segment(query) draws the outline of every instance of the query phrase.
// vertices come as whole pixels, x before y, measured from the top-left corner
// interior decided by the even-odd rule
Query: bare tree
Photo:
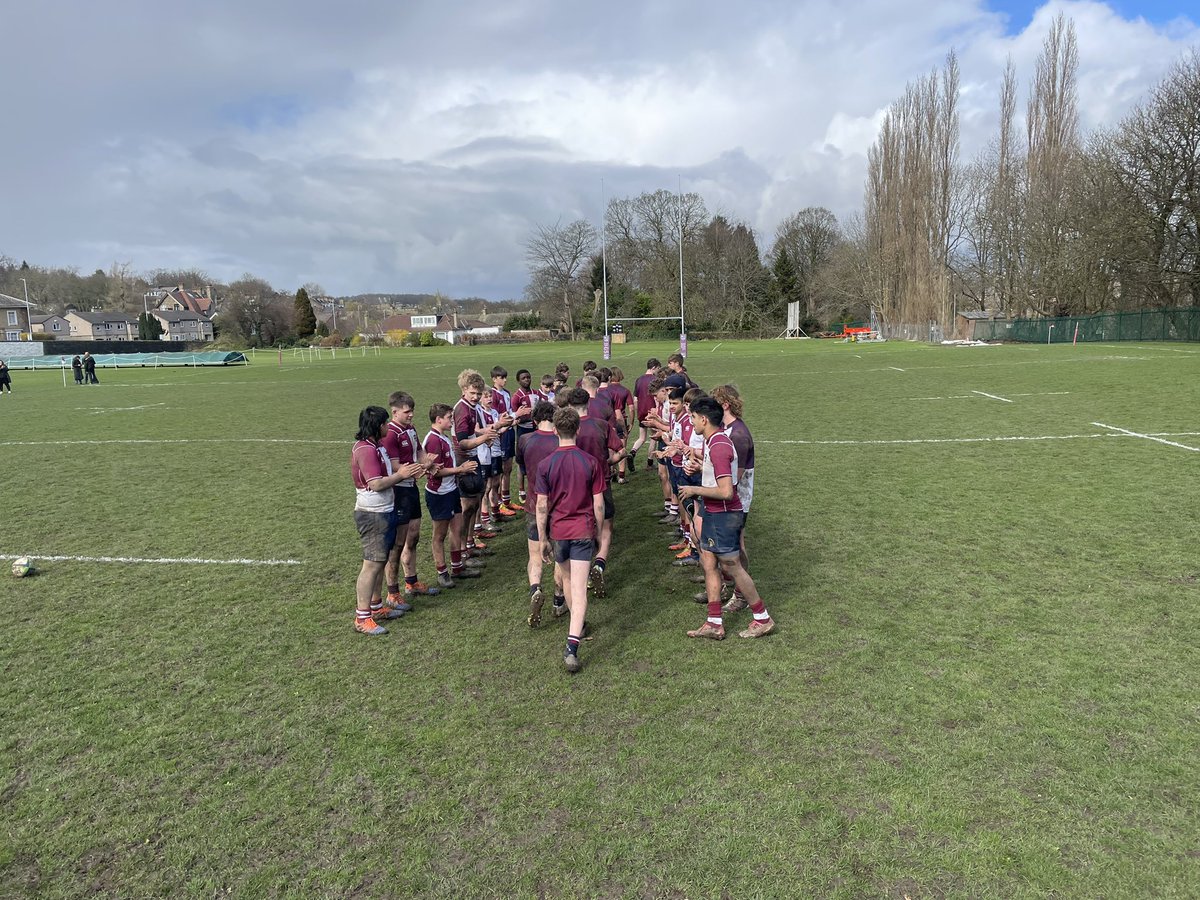
[[[959,139],[957,58],[951,52],[942,71],[908,85],[904,96],[893,104],[868,155],[868,183],[865,207],[866,245],[873,258],[871,266],[876,282],[874,307],[884,322],[924,323],[939,320],[946,324],[950,314],[950,258],[955,238],[953,218],[955,178]]]
[[[1079,149],[1077,97],[1078,50],[1073,23],[1060,12],[1045,40],[1037,64],[1027,108],[1026,213],[1022,229],[1026,295],[1033,309],[1042,314],[1054,314],[1069,308],[1073,278],[1066,264],[1066,249],[1070,234],[1067,219],[1068,180]]]
[[[703,199],[695,193],[678,194],[663,190],[627,198],[614,198],[609,202],[605,222],[610,275],[620,282],[651,297],[658,313],[669,313],[676,309],[680,297],[679,262],[681,239],[684,261],[685,296],[690,296],[688,281],[695,285],[696,253],[703,229],[710,223]]]
[[[576,336],[575,321],[572,299],[572,289],[577,283],[577,277],[594,251],[597,235],[592,225],[580,218],[564,226],[559,222],[552,226],[537,226],[536,233],[526,242],[526,255],[533,279],[544,285],[552,285],[555,292],[561,299],[561,310],[565,324],[573,340]]]
[[[1133,111],[1114,132],[1107,156],[1108,167],[1139,211],[1127,237],[1133,252],[1126,255],[1127,270],[1121,283],[1122,305],[1184,306],[1200,302],[1200,52],[1194,49],[1154,88],[1148,101]],[[1142,272],[1142,286],[1135,291],[1135,272]]]
[[[817,293],[815,287],[819,270],[828,264],[835,249],[843,238],[836,217],[825,207],[808,207],[785,218],[778,227],[770,258],[772,263],[784,247],[796,271],[798,292],[805,306],[805,319],[812,320],[816,318]]]

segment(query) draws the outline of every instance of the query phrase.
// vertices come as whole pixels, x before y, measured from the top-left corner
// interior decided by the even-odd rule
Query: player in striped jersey
[[[393,470],[414,472],[413,476],[402,480],[395,488],[395,516],[397,528],[396,540],[384,571],[389,594],[384,602],[389,607],[406,612],[412,609],[410,600],[415,596],[438,594],[438,589],[419,581],[417,576],[416,549],[419,542],[421,526],[420,489],[417,484],[417,476],[425,474],[422,449],[416,432],[412,426],[415,402],[412,396],[404,391],[395,391],[388,397],[388,407],[391,415],[382,444],[391,461]],[[399,574],[402,566],[404,575],[404,592],[400,591]],[[412,469],[413,465],[421,466],[418,472]]]
[[[719,402],[710,397],[702,397],[693,402],[690,412],[694,428],[705,438],[705,453],[701,486],[686,485],[680,488],[681,495],[704,498],[704,524],[702,546],[702,564],[706,575],[707,617],[702,627],[688,632],[688,636],[720,640],[724,638],[723,613],[720,597],[722,572],[730,577],[750,607],[753,618],[751,624],[738,635],[744,638],[756,638],[771,632],[775,624],[759,595],[752,579],[741,563],[741,538],[745,517],[737,490],[738,470],[737,452],[732,441],[723,429],[723,411]]]

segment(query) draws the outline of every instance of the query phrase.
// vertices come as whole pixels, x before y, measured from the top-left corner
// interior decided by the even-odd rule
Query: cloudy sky
[[[910,80],[940,66],[950,48],[960,55],[963,158],[987,142],[995,128],[998,84],[1006,56],[1013,55],[1024,94],[1047,26],[1060,9],[1074,19],[1079,37],[1081,112],[1086,130],[1116,122],[1200,36],[1192,2],[1021,2],[1017,0],[930,0],[914,5],[885,0],[619,0],[588,6],[552,0],[428,2],[421,0],[212,0],[204,4],[140,0],[8,4],[0,76],[6,127],[0,139],[0,256],[89,272],[121,261],[136,269],[196,267],[225,282],[249,271],[288,291],[313,280],[333,293],[434,291],[499,299],[520,297],[528,278],[523,247],[534,226],[583,217],[600,224],[604,197],[681,186],[704,196],[709,209],[751,223],[767,246],[781,218],[806,206],[825,205],[842,219],[860,208],[866,156],[882,113]]]

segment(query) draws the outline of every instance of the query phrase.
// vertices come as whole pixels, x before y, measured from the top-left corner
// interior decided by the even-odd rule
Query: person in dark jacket
[[[81,359],[77,353],[73,358],[71,363],[74,380],[77,385],[80,385],[84,383],[83,374],[83,367]]]
[[[98,384],[99,382],[96,376],[95,371],[96,367],[95,358],[91,356],[90,352],[85,351],[82,362],[85,374],[85,381],[89,384]]]

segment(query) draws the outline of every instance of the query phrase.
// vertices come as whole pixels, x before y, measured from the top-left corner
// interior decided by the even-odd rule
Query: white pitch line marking
[[[229,438],[209,439],[121,439],[42,441],[12,441],[0,442],[0,446],[55,446],[121,444],[140,445],[159,445],[209,443],[249,443],[292,444],[346,444],[346,441],[307,439],[260,439],[256,438],[246,439]]]
[[[976,390],[972,390],[973,393],[999,401],[1009,403],[1014,403],[1012,400],[988,393]]]
[[[147,404],[129,407],[112,407],[108,408],[102,407],[80,408],[74,408],[78,411],[89,411],[94,415],[108,412],[121,411],[140,411],[150,409],[170,409],[162,402],[154,404]]]
[[[891,366],[892,367],[887,367],[895,371],[900,372],[905,372],[906,370],[902,368]]]
[[[969,399],[977,399],[974,395],[980,392],[973,392],[973,394],[967,395],[956,395],[928,397],[902,398],[908,401],[925,401],[946,400]],[[1014,397],[1053,396],[1058,396],[1069,395],[1071,392],[1063,391],[1053,392],[1017,393],[1013,394]]]
[[[1154,438],[1166,436],[1177,437],[1191,437],[1200,436],[1200,432],[1160,433],[1153,435],[1137,435],[1133,433],[1121,434],[1098,432],[1099,433],[1032,436],[1007,436],[967,438],[862,440],[759,440],[758,443],[785,445],[872,446],[896,445],[990,443],[1059,441],[1077,439],[1140,437]]]
[[[288,566],[303,565],[303,561],[288,559],[256,560],[252,559],[216,559],[194,558],[144,558],[97,556],[48,555],[32,553],[30,554],[0,554],[0,559],[16,559],[22,556],[28,556],[37,561],[65,561],[119,563],[182,564],[233,565],[256,566]]]
[[[721,346],[723,342],[719,342],[716,346],[714,346],[710,352],[714,352]]]
[[[1200,448],[1194,447],[1171,441],[1166,440],[1160,437],[1152,435],[1140,433],[1125,429],[1097,422],[1092,422],[1095,426],[1113,431],[1129,436],[1149,440],[1177,448],[1187,450],[1193,452],[1200,452]]]

